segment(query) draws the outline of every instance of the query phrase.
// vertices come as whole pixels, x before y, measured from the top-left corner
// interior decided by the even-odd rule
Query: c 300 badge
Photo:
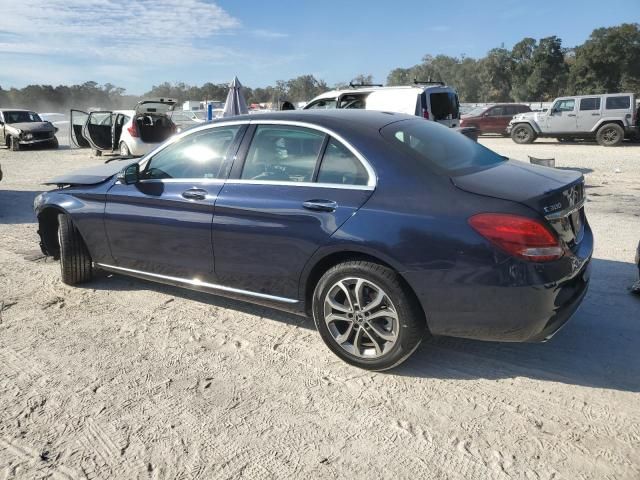
[[[562,203],[560,202],[547,206],[546,205],[543,209],[545,213],[550,213],[561,209],[562,207]]]

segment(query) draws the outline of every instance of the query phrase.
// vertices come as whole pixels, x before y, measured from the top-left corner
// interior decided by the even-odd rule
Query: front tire
[[[511,132],[511,137],[514,142],[520,144],[530,144],[536,139],[536,135],[532,127],[526,123],[522,123],[514,126]]]
[[[61,214],[58,217],[59,226],[58,233],[58,238],[60,249],[60,257],[61,277],[64,284],[73,285],[89,281],[92,276],[92,260],[84,242],[79,232],[73,223],[69,215]]]
[[[624,138],[624,131],[622,127],[618,124],[610,123],[611,124],[606,124],[599,129],[596,135],[596,140],[599,145],[608,147],[617,146],[621,144]]]
[[[393,368],[408,358],[416,349],[425,335],[426,323],[423,313],[416,299],[406,289],[397,273],[387,267],[367,261],[350,261],[333,266],[322,277],[315,288],[312,305],[314,321],[321,337],[330,350],[347,363],[368,370],[381,371]]]
[[[52,149],[58,149],[59,145],[58,139],[55,137],[50,141],[49,146]]]
[[[9,144],[11,152],[12,151],[19,151],[20,149],[20,145],[19,140],[15,137],[12,136],[11,135]]]

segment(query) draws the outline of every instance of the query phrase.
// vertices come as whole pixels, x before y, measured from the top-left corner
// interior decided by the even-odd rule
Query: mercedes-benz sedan
[[[35,204],[43,252],[60,259],[62,280],[69,285],[91,280],[94,268],[228,296],[312,316],[323,340],[334,353],[351,364],[376,371],[391,368],[407,358],[426,335],[444,335],[496,341],[544,341],[557,331],[575,311],[586,293],[593,239],[584,211],[584,183],[581,173],[540,167],[507,159],[437,123],[407,115],[366,111],[327,111],[282,112],[217,121],[179,134],[140,160],[124,159],[50,180],[58,188],[36,197]]]

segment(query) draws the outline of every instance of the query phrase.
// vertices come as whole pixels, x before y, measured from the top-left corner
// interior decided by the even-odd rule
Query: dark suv
[[[460,122],[460,127],[473,127],[479,130],[481,134],[491,133],[500,134],[507,136],[506,129],[509,123],[514,115],[531,111],[528,105],[520,104],[496,104],[476,108],[467,114],[462,116]]]

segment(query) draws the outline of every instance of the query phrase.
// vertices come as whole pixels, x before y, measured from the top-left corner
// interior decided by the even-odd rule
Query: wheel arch
[[[536,134],[540,134],[542,132],[540,128],[536,122],[532,122],[527,120],[521,120],[523,121],[518,121],[513,124],[512,129],[520,125],[525,124],[531,127]]]
[[[624,130],[625,126],[622,120],[618,119],[601,119],[591,131],[593,133],[597,133],[600,129],[609,124],[616,124],[620,126]]]
[[[316,256],[315,261],[309,263],[302,275],[301,288],[301,295],[304,307],[304,311],[308,316],[312,316],[312,304],[313,296],[316,286],[323,275],[334,266],[347,261],[366,261],[384,266],[394,271],[398,276],[402,285],[404,290],[410,294],[416,302],[420,309],[428,329],[428,317],[416,293],[412,287],[402,275],[400,266],[396,262],[377,252],[366,251],[353,247],[344,249],[330,251],[320,256]]]
[[[56,205],[48,205],[41,209],[37,216],[38,222],[38,233],[40,237],[40,244],[42,252],[57,259],[60,253],[60,248],[58,238],[58,229],[59,227],[58,214],[69,214],[64,209]]]

